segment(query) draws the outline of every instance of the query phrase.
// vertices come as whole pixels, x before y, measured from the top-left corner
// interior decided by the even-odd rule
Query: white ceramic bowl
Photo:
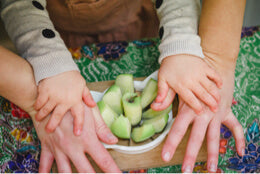
[[[169,114],[168,124],[167,125],[163,132],[156,138],[152,141],[148,142],[147,144],[143,144],[139,146],[127,146],[115,144],[114,145],[110,145],[103,143],[106,149],[113,149],[119,152],[129,154],[137,154],[145,152],[150,150],[158,146],[164,139],[168,133],[172,125],[174,120],[172,117],[172,110]],[[134,88],[138,91],[142,91],[146,85],[150,78],[157,80],[158,71],[156,71],[149,76],[143,81],[134,81]],[[97,102],[101,100],[106,90],[105,91],[101,93],[102,92],[91,91],[91,93],[95,101]]]

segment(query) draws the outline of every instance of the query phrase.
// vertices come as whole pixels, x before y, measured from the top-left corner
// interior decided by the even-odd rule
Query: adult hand
[[[97,107],[91,109],[84,105],[85,120],[84,118],[84,125],[82,133],[80,136],[75,136],[73,133],[73,118],[70,112],[66,113],[60,124],[53,133],[46,133],[44,129],[48,121],[48,117],[42,121],[38,122],[33,119],[34,124],[39,138],[41,142],[41,152],[39,172],[43,172],[46,173],[50,172],[51,167],[54,159],[55,159],[59,172],[67,173],[67,172],[71,173],[72,172],[70,164],[70,160],[74,165],[78,172],[90,173],[95,172],[93,168],[87,158],[85,152],[89,154],[104,172],[121,172],[117,166],[112,158],[108,152],[101,143],[99,139],[104,142],[109,144],[113,144],[118,141],[116,137],[112,134],[100,115]]]
[[[182,172],[192,172],[197,155],[204,139],[205,135],[207,136],[207,148],[208,152],[207,161],[207,169],[212,172],[216,172],[217,168],[218,160],[219,147],[220,129],[221,124],[226,125],[232,132],[234,136],[236,143],[236,147],[238,154],[242,156],[244,154],[245,142],[244,138],[243,129],[239,122],[233,114],[231,109],[231,105],[233,96],[234,78],[234,73],[231,69],[231,71],[222,71],[223,86],[221,90],[220,89],[221,101],[219,106],[219,110],[215,113],[211,112],[205,105],[204,107],[205,111],[201,116],[196,115],[192,109],[180,98],[179,108],[178,113],[170,131],[167,138],[162,151],[162,159],[165,161],[169,161],[173,156],[178,145],[185,134],[190,124],[193,124],[186,150],[182,167]]]

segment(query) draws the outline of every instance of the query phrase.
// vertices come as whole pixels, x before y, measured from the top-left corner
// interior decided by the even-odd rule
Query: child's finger
[[[35,110],[39,110],[41,108],[47,103],[48,99],[48,95],[45,93],[39,93],[39,94],[34,105]]]
[[[87,106],[91,107],[95,107],[96,105],[96,103],[93,98],[88,88],[86,86],[83,91],[83,100]]]
[[[194,89],[192,89],[195,95],[202,101],[207,105],[208,105],[213,112],[216,112],[218,107],[217,101],[202,87],[204,86],[202,86],[198,83]]]
[[[81,134],[83,128],[84,120],[84,107],[82,102],[78,103],[80,104],[77,104],[71,108],[71,113],[74,118],[74,133],[77,137],[78,136]]]
[[[222,88],[223,83],[222,79],[218,73],[214,70],[210,68],[209,68],[206,74],[207,74],[208,78],[214,81],[218,87],[218,88]]]
[[[158,81],[158,87],[157,96],[155,100],[156,103],[162,103],[166,97],[168,93],[169,87],[166,81],[161,78],[159,78]]]
[[[56,107],[51,115],[50,119],[47,124],[46,127],[46,131],[49,133],[53,132],[60,123],[65,114],[68,110],[68,107],[64,105],[60,105],[56,106]]]
[[[98,138],[103,142],[109,144],[114,144],[118,142],[118,140],[112,133],[105,123],[101,115],[97,106],[93,108],[92,109],[92,110],[95,122],[95,127],[97,134]]]
[[[233,134],[235,139],[236,147],[237,151],[240,156],[243,156],[245,152],[245,139],[244,135],[243,128],[237,119],[232,112],[231,110],[226,120],[222,123],[224,124],[231,130]]]
[[[212,172],[216,172],[217,168],[218,160],[219,149],[220,131],[220,124],[218,120],[219,119],[215,119],[211,121],[208,127],[207,136],[207,150],[208,154],[207,161],[207,167],[208,171]]]
[[[200,82],[203,87],[213,96],[218,103],[219,103],[221,99],[220,95],[219,90],[213,82],[207,78],[204,79],[204,80]]]
[[[56,105],[57,104],[49,100],[38,112],[35,116],[36,120],[39,121],[40,121],[47,116],[52,112]]]
[[[154,102],[151,104],[151,108],[156,111],[160,111],[165,109],[170,106],[170,103],[171,105],[173,101],[175,96],[175,92],[170,88],[168,91],[168,92],[165,99],[160,103]]]
[[[189,89],[185,88],[183,88],[181,93],[178,93],[183,100],[193,109],[195,113],[199,115],[203,112],[203,108],[200,102],[197,98]]]

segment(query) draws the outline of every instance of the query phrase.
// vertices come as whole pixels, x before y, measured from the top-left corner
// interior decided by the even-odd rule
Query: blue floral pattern
[[[99,57],[101,54],[106,61],[118,59],[122,54],[126,53],[126,47],[128,46],[128,42],[124,41],[120,41],[116,42],[112,42],[102,43],[96,45],[98,49],[97,54]]]
[[[246,173],[259,173],[260,171],[260,147],[258,144],[260,143],[259,140],[259,122],[258,120],[254,120],[254,122],[247,128],[246,139],[247,145],[245,149],[245,155],[242,157],[237,154],[233,157],[229,158],[229,163],[228,168],[235,170],[239,172]]]
[[[244,27],[242,30],[241,34],[241,38],[245,37],[249,37],[253,35],[255,32],[259,31],[259,27]]]
[[[14,155],[14,159],[8,162],[8,167],[12,172],[17,173],[26,173],[30,172],[34,173],[38,172],[39,163],[38,158],[39,160],[39,155],[36,156],[29,153],[24,154],[20,154],[18,153]]]

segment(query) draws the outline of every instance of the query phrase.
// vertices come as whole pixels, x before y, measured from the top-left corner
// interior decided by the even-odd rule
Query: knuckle
[[[46,115],[47,114],[50,112],[50,109],[46,107],[45,106],[42,110],[42,113]]]
[[[100,165],[104,168],[107,169],[110,167],[111,163],[111,161],[107,158],[103,158],[103,159]]]
[[[199,147],[203,142],[204,138],[205,137],[199,134],[195,134],[194,136],[190,137],[190,140],[192,144],[195,144],[193,145]]]
[[[182,129],[183,128],[178,128],[174,131],[174,135],[179,139],[183,139],[182,138],[185,134],[184,130],[183,132]]]

